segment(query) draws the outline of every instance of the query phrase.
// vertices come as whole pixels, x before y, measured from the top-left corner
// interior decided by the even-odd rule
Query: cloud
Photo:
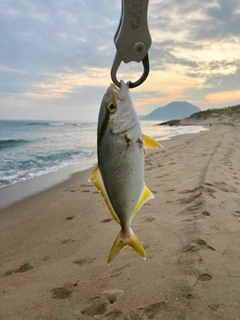
[[[234,101],[239,101],[240,99],[240,90],[233,90],[231,91],[227,91],[215,93],[210,94],[206,96],[205,97],[208,102],[212,104],[226,103]]]
[[[109,78],[109,70],[100,68],[87,68],[81,73],[65,73],[53,74],[47,82],[42,82],[32,83],[33,93],[28,92],[23,95],[30,96],[34,96],[37,98],[42,98],[46,97],[51,98],[66,97],[70,93],[74,91],[79,88],[88,87],[106,87],[110,83],[105,79]]]
[[[36,1],[30,0],[19,1],[15,0],[1,0],[0,5],[0,35],[1,39],[0,62],[0,108],[4,111],[3,116],[13,117],[13,111],[5,107],[11,105],[17,116],[30,117],[29,113],[18,112],[18,107],[25,110],[22,105],[32,109],[31,117],[40,117],[39,108],[44,108],[45,116],[75,117],[79,100],[87,118],[91,118],[91,113],[95,112],[101,100],[100,92],[104,93],[110,81],[110,71],[116,50],[113,39],[121,13],[121,1],[69,0]],[[146,113],[159,106],[178,99],[193,101],[201,108],[211,107],[212,101],[219,101],[219,107],[227,103],[226,98],[232,95],[221,95],[221,98],[214,98],[216,93],[235,91],[239,89],[240,77],[240,36],[239,32],[240,18],[240,6],[238,0],[225,1],[221,0],[184,1],[172,0],[167,1],[151,0],[149,4],[148,21],[153,42],[149,52],[150,62],[150,75],[143,85],[131,91],[137,108]],[[126,65],[122,63],[117,75],[118,79],[135,81],[142,75],[142,64],[132,63]],[[59,114],[54,111],[60,105]]]

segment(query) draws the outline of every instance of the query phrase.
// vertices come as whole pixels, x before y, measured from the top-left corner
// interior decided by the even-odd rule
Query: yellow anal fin
[[[124,237],[122,230],[121,230],[116,239],[110,251],[108,258],[108,266],[112,261],[121,251],[124,247],[129,246],[133,249],[145,260],[146,260],[146,256],[145,251],[141,244],[139,240],[132,230],[130,228],[131,233],[129,237]]]
[[[163,148],[163,146],[155,140],[148,136],[143,134],[143,143],[145,148],[148,149],[154,149],[159,147]]]
[[[101,173],[99,167],[97,166],[92,173],[89,179],[90,182],[93,182],[96,187],[100,192],[106,203],[110,211],[112,216],[117,223],[120,224],[120,221],[113,208],[109,199],[103,182]]]
[[[149,200],[154,198],[154,196],[147,186],[145,185],[144,184],[144,188],[140,199],[131,217],[131,220],[129,221],[133,221],[132,220],[136,214],[137,212],[142,206],[145,202]]]

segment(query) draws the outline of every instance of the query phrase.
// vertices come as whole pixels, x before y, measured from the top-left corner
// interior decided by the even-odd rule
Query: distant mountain
[[[139,119],[142,120],[166,120],[181,119],[187,117],[188,117],[194,113],[202,111],[201,110],[201,109],[185,101],[181,102],[180,101],[176,101],[170,103],[163,107],[160,107],[156,109],[149,114],[145,116],[140,116]]]

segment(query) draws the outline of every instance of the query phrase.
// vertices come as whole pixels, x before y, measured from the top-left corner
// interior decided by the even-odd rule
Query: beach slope
[[[145,183],[155,195],[155,199],[148,202],[140,209],[132,223],[132,227],[145,249],[147,257],[146,262],[128,247],[107,267],[107,256],[120,227],[112,219],[103,199],[93,185],[87,181],[92,170],[76,173],[70,180],[0,211],[0,320],[36,320],[118,319],[141,320],[155,319],[168,320],[220,320],[240,320],[240,252],[239,248],[240,228],[240,126],[212,125],[210,130],[195,134],[178,136],[163,142],[165,149],[148,152],[145,170]]]

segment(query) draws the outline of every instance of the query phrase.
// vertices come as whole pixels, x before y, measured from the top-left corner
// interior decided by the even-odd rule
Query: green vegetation
[[[228,107],[223,108],[219,109],[209,109],[205,111],[200,111],[202,112],[195,113],[190,116],[191,119],[206,119],[209,117],[215,117],[226,116],[233,118],[235,118],[232,120],[240,120],[240,103],[239,105]]]

